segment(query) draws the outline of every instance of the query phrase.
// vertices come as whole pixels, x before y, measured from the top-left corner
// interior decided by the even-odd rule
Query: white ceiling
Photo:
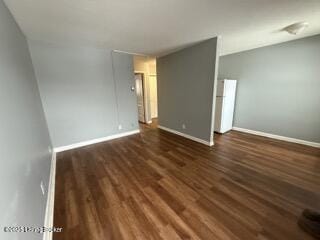
[[[320,0],[22,0],[5,0],[5,1],[21,28],[28,38],[56,43],[85,44],[150,55],[162,55],[175,49],[218,35],[222,36],[221,46],[223,55],[313,35],[320,33]],[[286,26],[298,21],[307,21],[311,24],[308,29],[300,35],[294,36],[280,30]]]

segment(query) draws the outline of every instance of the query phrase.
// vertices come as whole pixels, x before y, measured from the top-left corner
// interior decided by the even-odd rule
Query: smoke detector
[[[295,23],[284,28],[283,30],[289,33],[290,34],[296,35],[299,34],[309,26],[309,23],[307,22],[297,22],[299,23]]]

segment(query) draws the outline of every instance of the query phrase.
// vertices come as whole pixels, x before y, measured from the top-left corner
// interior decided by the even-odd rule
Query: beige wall
[[[157,75],[156,68],[156,59],[153,59],[149,60],[147,64],[148,64],[149,70],[149,74],[152,75]]]
[[[145,64],[147,61],[148,57],[138,56],[134,56],[134,71],[137,72],[145,72],[146,70],[146,64]]]
[[[143,73],[144,75],[144,95],[145,109],[146,121],[149,122],[151,121],[151,117],[153,116],[150,114],[156,110],[153,109],[156,105],[151,103],[152,98],[153,100],[157,98],[156,93],[153,87],[153,90],[150,89],[150,76],[155,77],[156,75],[156,60],[155,58],[140,56],[134,56],[134,71],[137,73]]]

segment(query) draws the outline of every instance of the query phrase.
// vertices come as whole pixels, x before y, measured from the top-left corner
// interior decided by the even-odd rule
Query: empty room
[[[58,0],[0,0],[0,153],[2,165],[0,169],[0,240],[230,240],[307,240],[320,239],[320,0],[136,0]]]

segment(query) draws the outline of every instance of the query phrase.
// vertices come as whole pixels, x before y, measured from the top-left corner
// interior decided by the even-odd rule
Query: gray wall
[[[214,94],[215,74],[217,63],[216,59],[218,38],[214,38],[157,59],[158,100],[158,113],[159,125],[199,138],[210,143],[213,131],[212,126],[213,122],[212,115]],[[186,129],[182,129],[183,122],[186,126]]]
[[[320,35],[315,36],[252,50],[230,55],[220,57],[219,78],[238,79],[238,85],[234,121],[234,126],[289,137],[316,142],[320,142],[320,39]]]
[[[116,52],[112,52],[113,67],[114,75],[114,79],[116,91],[116,95],[118,110],[118,114],[119,122],[124,130],[136,129],[140,127],[138,127],[138,118],[137,99],[135,91],[131,91],[131,87],[135,86],[135,82],[133,64],[133,56],[128,54],[120,53]]]
[[[134,84],[134,77],[132,56],[121,53],[113,53],[109,50],[98,49],[90,47],[76,47],[55,45],[29,40],[29,44],[34,67],[39,85],[41,98],[43,103],[50,134],[54,147],[64,146],[80,142],[103,137],[122,132],[138,129],[136,94],[130,90],[130,86]],[[118,130],[118,124],[122,124],[122,130]],[[115,58],[113,65],[112,56]]]
[[[40,187],[41,180],[47,187],[49,176],[51,155],[48,150],[48,146],[51,146],[35,77],[28,49],[27,41],[15,22],[2,0],[0,0],[0,111],[0,155],[1,159],[0,176],[0,187],[1,191],[0,202],[0,239],[28,239],[33,240],[38,239],[42,239],[42,235],[35,233],[5,233],[2,229],[6,226],[30,226],[41,227],[44,223],[46,200],[47,197],[42,195]]]

